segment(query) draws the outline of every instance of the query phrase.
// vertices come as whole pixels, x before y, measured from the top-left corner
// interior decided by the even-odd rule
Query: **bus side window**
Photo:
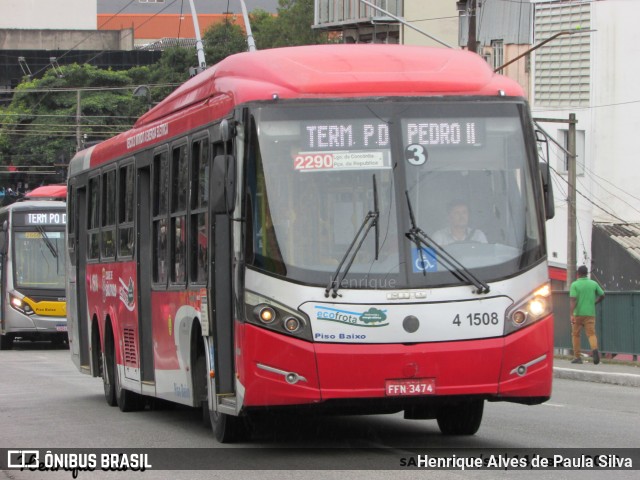
[[[153,189],[152,196],[153,200],[152,237],[152,250],[153,255],[152,276],[153,283],[158,284],[166,285],[167,279],[167,234],[167,221],[169,190],[169,171],[168,152],[164,151],[154,155],[153,170]]]
[[[134,250],[134,229],[133,225],[134,205],[134,188],[135,182],[134,167],[132,163],[119,168],[119,190],[118,197],[119,201],[118,216],[118,255],[124,257],[132,257]]]
[[[170,231],[171,246],[169,252],[171,259],[170,264],[170,282],[176,284],[184,284],[186,281],[186,213],[188,189],[188,167],[187,146],[184,144],[173,149],[172,155],[171,176],[171,216]]]
[[[101,203],[102,211],[102,258],[114,258],[116,249],[115,234],[116,200],[116,170],[112,169],[102,174],[102,199]]]
[[[90,259],[98,259],[100,251],[99,247],[100,243],[99,220],[99,209],[100,191],[99,176],[96,176],[89,179],[88,209],[87,226],[88,243],[87,256]]]
[[[207,138],[192,143],[191,160],[191,184],[189,252],[190,281],[194,283],[203,284],[207,283],[208,247],[208,216],[207,218],[209,167],[209,146]]]

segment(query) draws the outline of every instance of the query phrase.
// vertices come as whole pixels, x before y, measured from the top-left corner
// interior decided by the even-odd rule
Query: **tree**
[[[278,14],[276,18],[263,11],[255,10],[252,16],[252,28],[258,49],[263,49],[290,46],[320,44],[329,42],[326,33],[320,33],[312,29],[314,18],[314,0],[279,0]]]
[[[77,93],[80,89],[80,131],[84,141],[98,141],[115,135],[131,127],[138,117],[148,109],[151,103],[158,102],[189,78],[189,67],[198,64],[194,49],[173,48],[165,51],[157,64],[123,71],[102,69],[89,65],[69,65],[60,67],[61,76],[51,70],[45,73],[41,78],[30,80],[26,79],[18,86],[10,105],[0,111],[0,156],[3,164],[12,164],[20,167],[51,166],[68,162],[77,149],[76,130]],[[151,96],[146,98],[131,95],[135,88],[141,85],[151,85]],[[30,184],[39,183],[44,177],[31,175],[19,180]],[[46,177],[48,183],[66,179],[62,176],[58,178]]]
[[[245,32],[236,22],[235,16],[229,20],[228,16],[223,23],[214,25],[205,31],[203,36],[203,40],[207,65],[211,66],[219,62],[230,55],[242,52],[247,51],[247,42]]]
[[[118,133],[131,124],[144,106],[131,97],[131,81],[126,72],[99,69],[89,65],[73,65],[60,68],[61,75],[52,70],[46,72],[42,78],[23,82],[19,85],[10,105],[0,115],[0,155],[17,166],[52,166],[69,159],[76,149],[76,117],[77,93],[81,88],[81,133],[91,140],[104,138]],[[35,177],[25,179],[32,183],[43,180],[43,176]],[[47,180],[62,180],[57,178]]]
[[[154,85],[167,85],[162,87],[152,89],[151,98],[152,102],[159,102],[174,90],[179,85],[189,79],[189,68],[198,64],[196,48],[174,47],[164,51],[159,61],[154,65],[150,67],[147,74],[148,82]],[[140,79],[139,84],[146,83]]]

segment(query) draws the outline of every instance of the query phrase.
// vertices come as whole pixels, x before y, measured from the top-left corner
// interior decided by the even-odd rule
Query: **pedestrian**
[[[570,307],[572,338],[574,357],[571,363],[579,364],[583,363],[581,358],[580,341],[580,334],[583,327],[588,338],[589,344],[592,351],[593,361],[596,365],[600,363],[600,356],[595,329],[596,304],[600,302],[604,297],[604,292],[597,282],[588,278],[588,270],[586,266],[582,265],[577,269],[578,277],[570,286]]]

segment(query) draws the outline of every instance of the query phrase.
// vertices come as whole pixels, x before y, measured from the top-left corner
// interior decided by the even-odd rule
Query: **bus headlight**
[[[14,295],[10,295],[10,303],[13,308],[19,312],[29,316],[35,313],[32,308],[27,301],[27,296],[22,299]]]
[[[270,330],[308,340],[312,339],[311,334],[310,323],[304,313],[298,312],[271,299],[251,292],[246,292],[245,296],[247,316],[246,320],[250,323]]]
[[[546,317],[552,313],[551,289],[549,284],[545,284],[524,298],[514,306],[507,311],[504,333],[506,335],[538,321]]]

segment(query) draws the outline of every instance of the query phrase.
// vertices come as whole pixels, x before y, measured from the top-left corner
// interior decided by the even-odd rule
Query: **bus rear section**
[[[65,285],[65,240],[66,206],[64,202],[57,200],[40,200],[32,199],[13,204],[0,210],[0,223],[2,227],[0,246],[0,259],[2,267],[0,278],[2,295],[0,311],[2,315],[1,323],[0,345],[1,349],[11,349],[15,339],[35,341],[48,340],[58,344],[67,344],[66,300]]]

